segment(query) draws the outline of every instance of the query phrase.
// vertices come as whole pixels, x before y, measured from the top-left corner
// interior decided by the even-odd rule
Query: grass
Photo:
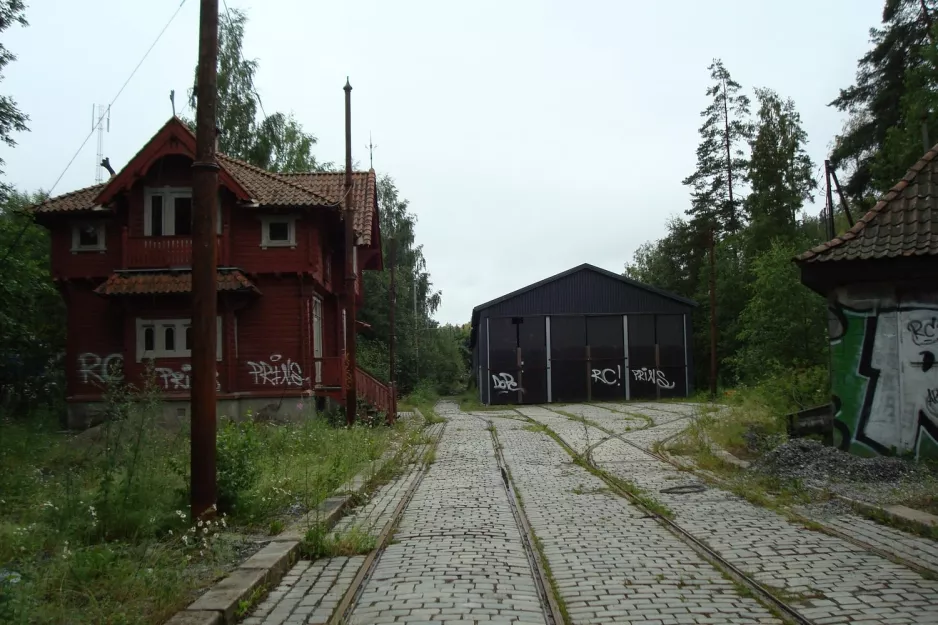
[[[342,533],[327,533],[320,525],[308,530],[301,545],[301,551],[304,557],[312,559],[320,558],[345,557],[368,554],[377,547],[377,538],[365,529],[358,525],[354,525]]]
[[[14,419],[11,415],[0,415],[0,623],[160,623],[193,600],[199,589],[212,583],[257,548],[245,535],[274,535],[305,511],[311,509],[405,438],[402,426],[335,428],[324,418],[308,416],[297,424],[221,424],[218,433],[219,509],[215,520],[190,520],[188,513],[188,433],[158,426],[159,397],[147,391],[135,394],[118,389],[109,396],[108,409],[115,419],[93,431],[74,436],[60,432],[56,414],[51,411]],[[332,547],[339,552],[355,541],[348,539]]]

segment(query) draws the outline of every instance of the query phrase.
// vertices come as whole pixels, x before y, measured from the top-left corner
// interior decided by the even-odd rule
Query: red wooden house
[[[35,207],[35,218],[51,231],[53,277],[67,305],[67,393],[69,426],[78,427],[88,424],[100,410],[104,388],[114,365],[121,365],[126,380],[140,382],[150,362],[172,416],[188,416],[191,333],[191,166],[195,153],[195,136],[178,118],[171,118],[123,169],[104,183],[55,197]],[[307,409],[315,396],[319,407],[328,396],[344,404],[344,300],[343,173],[274,174],[219,153],[217,381],[219,415],[235,416],[273,406],[284,416]],[[352,195],[355,228],[356,306],[361,306],[361,271],[382,269],[375,172],[354,172]],[[359,396],[381,410],[391,408],[388,388],[360,370],[356,374]]]

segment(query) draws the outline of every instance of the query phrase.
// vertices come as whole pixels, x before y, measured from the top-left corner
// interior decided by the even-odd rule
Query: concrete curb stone
[[[286,573],[298,557],[300,546],[308,527],[318,524],[330,531],[343,516],[354,496],[369,485],[385,466],[397,456],[400,448],[394,447],[383,455],[374,463],[365,468],[350,481],[351,488],[342,487],[332,496],[321,502],[316,509],[309,512],[278,535],[271,537],[271,541],[242,563],[226,577],[212,586],[194,602],[168,620],[164,625],[227,625],[236,622],[235,615],[239,602],[250,596],[260,585],[275,586]]]

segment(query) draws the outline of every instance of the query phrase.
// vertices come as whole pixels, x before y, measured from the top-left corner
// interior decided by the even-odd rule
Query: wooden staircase
[[[372,417],[379,413],[384,413],[389,423],[393,423],[396,419],[397,413],[396,394],[390,387],[359,367],[356,367],[356,385],[359,402],[365,404],[369,413]]]

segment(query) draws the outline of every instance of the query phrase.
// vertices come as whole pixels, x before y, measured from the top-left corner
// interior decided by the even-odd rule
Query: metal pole
[[[709,277],[710,321],[710,377],[709,382],[711,399],[715,399],[717,394],[717,331],[716,308],[715,265],[715,251],[714,232],[712,226],[709,232],[709,264],[710,268]]]
[[[392,423],[396,418],[396,403],[397,393],[396,386],[395,353],[396,329],[395,323],[396,293],[395,277],[396,249],[396,239],[392,236],[389,242],[389,269],[390,273],[389,296],[389,382],[392,395],[391,400],[391,405],[393,414],[389,416]]]
[[[216,128],[216,98],[218,31],[218,0],[201,0],[196,120],[196,155],[192,167],[193,208],[192,311],[193,340],[191,362],[191,515],[194,520],[210,510],[216,501],[216,316],[217,303],[216,266],[216,212],[218,169],[215,152]]]
[[[352,198],[351,106],[351,86],[348,80],[345,86],[345,130],[346,152],[345,177],[345,284],[346,306],[346,410],[347,424],[352,425],[356,421],[357,413],[356,362],[356,298],[355,289],[356,283],[355,256],[354,213]]]

